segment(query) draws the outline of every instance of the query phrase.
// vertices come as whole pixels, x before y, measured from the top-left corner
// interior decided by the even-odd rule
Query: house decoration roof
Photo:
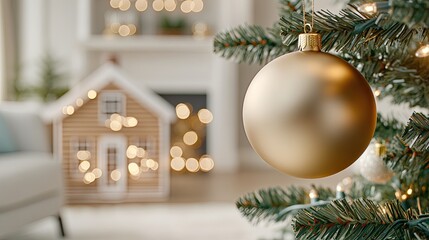
[[[122,71],[119,66],[109,62],[104,64],[80,82],[59,99],[49,105],[42,111],[41,115],[44,121],[50,122],[67,117],[68,115],[64,114],[62,110],[65,106],[73,106],[78,108],[76,105],[76,99],[83,99],[84,104],[89,100],[88,95],[88,91],[93,90],[99,93],[103,88],[112,83],[121,89],[125,91],[139,103],[147,108],[163,120],[166,121],[171,122],[175,120],[175,112],[173,107],[160,96],[151,90],[141,85],[137,85],[128,77]]]

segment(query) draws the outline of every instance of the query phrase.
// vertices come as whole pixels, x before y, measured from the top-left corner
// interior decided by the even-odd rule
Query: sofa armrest
[[[49,133],[48,128],[41,119],[39,115],[41,108],[41,104],[30,102],[0,102],[0,113],[4,119],[14,139],[13,140],[17,146],[19,152],[20,151],[50,152],[51,148],[49,142]]]

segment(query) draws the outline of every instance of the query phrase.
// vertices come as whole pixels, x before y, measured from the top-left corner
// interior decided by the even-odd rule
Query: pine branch
[[[344,199],[331,201],[331,203],[323,207],[314,207],[307,209],[300,210],[294,217],[292,225],[298,239],[412,239],[414,231],[421,236],[427,236],[427,229],[418,227],[420,223],[429,222],[428,218],[424,216],[420,219],[415,211],[405,211],[398,201],[390,201],[380,204],[376,204],[368,199],[359,199],[350,203]]]
[[[417,180],[428,166],[429,162],[429,152],[416,152],[411,149],[404,141],[397,136],[393,140],[388,146],[388,152],[383,160],[384,160],[388,167],[392,169],[401,181],[409,185]]]
[[[402,124],[395,119],[393,118],[388,119],[384,118],[381,114],[377,113],[377,122],[374,137],[377,141],[385,141],[389,142],[390,141],[397,135],[401,133],[404,127],[403,124]]]
[[[411,148],[415,151],[420,152],[425,151],[429,151],[429,118],[423,114],[414,112],[409,121],[401,137],[409,146]]]
[[[425,0],[406,0],[408,1],[400,0],[391,0],[390,5],[391,3],[391,15],[394,20],[400,22],[404,23],[411,27],[429,27],[429,1]]]
[[[283,210],[293,205],[309,203],[310,201],[308,195],[309,190],[303,187],[298,187],[292,186],[285,189],[279,188],[281,187],[260,190],[256,192],[250,193],[238,199],[236,203],[237,207],[244,217],[246,217],[250,222],[257,223],[262,221],[277,222],[285,220],[289,214],[283,214],[279,218],[279,213]],[[329,199],[335,196],[333,191],[330,188],[316,187],[320,199]]]
[[[246,26],[241,26],[226,32],[219,33],[215,36],[214,43],[214,52],[228,59],[232,58],[239,62],[245,62],[251,64],[255,63],[264,64],[292,50],[283,45],[279,36],[279,31],[275,29],[266,30],[259,26],[251,25],[253,26],[245,25]]]
[[[404,46],[408,45],[412,39],[414,35],[418,34],[418,31],[410,28],[403,24],[392,20],[389,15],[385,13],[381,13],[373,17],[359,12],[355,6],[350,5],[350,7],[342,10],[338,15],[332,13],[326,10],[316,11],[314,19],[314,30],[322,35],[322,46],[325,51],[333,50],[340,51],[359,51],[359,49],[367,47],[370,42],[376,47],[398,43]],[[283,42],[287,45],[296,44],[298,36],[302,31],[302,14],[294,13],[290,16],[281,18],[282,34],[284,38]],[[307,21],[311,21],[309,15]]]

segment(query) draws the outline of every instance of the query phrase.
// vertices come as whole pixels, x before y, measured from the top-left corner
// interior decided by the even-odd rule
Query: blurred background
[[[165,181],[163,197],[142,197],[123,200],[92,200],[86,196],[85,188],[98,183],[97,171],[87,155],[91,154],[90,149],[76,149],[80,163],[73,167],[80,175],[74,180],[65,172],[61,179],[65,182],[65,206],[60,210],[68,239],[271,239],[277,236],[276,227],[255,227],[242,219],[233,202],[244,193],[271,186],[308,185],[313,183],[333,186],[360,167],[353,166],[329,178],[313,180],[301,180],[279,173],[259,158],[249,145],[242,126],[241,109],[245,92],[251,80],[262,66],[239,64],[214,55],[212,49],[214,33],[245,23],[270,27],[279,17],[277,0],[30,0],[1,0],[0,5],[0,100],[6,101],[36,102],[41,113],[56,111],[79,122],[78,129],[85,128],[86,120],[78,115],[80,106],[83,111],[88,102],[102,93],[102,89],[95,90],[94,98],[84,86],[95,78],[93,74],[108,62],[137,88],[146,89],[170,105],[173,118],[168,139],[169,148],[161,150],[169,157],[166,165],[159,159],[146,158],[124,167],[125,174],[129,175],[129,181],[139,181],[140,176],[152,171],[158,182]],[[59,239],[56,219],[46,218],[4,235],[4,239]],[[378,103],[381,110],[405,121],[412,111],[401,107],[392,108],[387,101]],[[318,0],[315,9],[328,9],[334,13],[343,7],[340,1]],[[45,123],[53,134],[54,156],[62,158],[61,152],[55,153],[55,145],[62,140],[55,133],[56,123],[52,118]],[[136,158],[140,146],[132,144],[125,150],[132,155]],[[69,91],[65,98],[76,100],[73,105],[57,99]],[[88,99],[79,97],[79,90],[88,95]],[[116,133],[113,117],[109,128]],[[110,174],[114,182],[118,182],[120,177]],[[148,151],[148,143],[140,148]],[[13,215],[7,218],[13,221]]]

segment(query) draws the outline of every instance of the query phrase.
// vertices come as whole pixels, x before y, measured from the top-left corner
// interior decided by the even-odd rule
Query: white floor
[[[260,240],[279,240],[281,226],[268,227],[264,226],[254,226],[241,216],[234,204],[238,197],[245,193],[270,186],[307,185],[315,182],[311,180],[301,180],[292,178],[273,170],[260,172],[244,172],[221,175],[172,175],[171,197],[168,202],[152,204],[106,205],[78,206],[70,206],[65,208],[63,212],[63,219],[69,240]],[[58,239],[58,226],[55,218],[49,218],[31,225],[12,236],[5,240],[51,240]],[[346,175],[338,174],[332,178],[318,179],[316,184],[335,186]]]
[[[174,204],[164,204],[95,206],[77,206],[64,208],[63,219],[69,240],[195,240],[235,240],[278,239],[279,234],[277,230],[280,226],[254,226],[241,217],[233,204],[223,203]],[[19,233],[9,237],[5,240],[49,240],[58,239],[58,225],[54,218],[51,218],[34,223]]]

